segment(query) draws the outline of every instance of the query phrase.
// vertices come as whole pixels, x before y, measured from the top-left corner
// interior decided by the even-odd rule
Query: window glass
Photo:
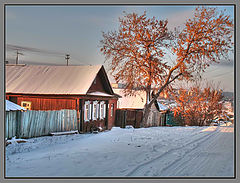
[[[31,102],[29,101],[22,101],[21,103],[21,107],[23,107],[28,110],[31,110]]]
[[[84,121],[88,121],[91,120],[92,110],[92,103],[91,105],[90,101],[86,101],[84,107]]]
[[[99,114],[98,109],[98,101],[94,101],[93,104],[93,115],[92,113],[93,117],[93,120],[97,120],[98,118],[98,112]]]
[[[113,116],[114,110],[114,104],[111,104],[111,118]]]

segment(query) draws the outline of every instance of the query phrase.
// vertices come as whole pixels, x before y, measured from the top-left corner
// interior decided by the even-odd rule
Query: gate
[[[123,128],[128,125],[132,125],[135,128],[140,128],[140,124],[143,116],[143,110],[135,109],[117,109],[116,112],[116,117],[115,126]]]

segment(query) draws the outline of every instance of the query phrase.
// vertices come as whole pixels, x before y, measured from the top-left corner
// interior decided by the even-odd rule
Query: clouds
[[[172,29],[173,31],[174,27],[183,26],[185,24],[186,20],[192,18],[194,14],[193,10],[195,9],[189,9],[191,10],[187,10],[179,12],[174,13],[169,16],[168,21],[168,26],[171,31]]]
[[[57,52],[70,53],[70,62],[74,64],[79,64],[83,63],[90,64],[100,64],[104,63],[104,57],[100,52],[98,46],[102,36],[101,32],[116,30],[119,25],[118,18],[124,16],[123,11],[130,13],[135,12],[142,15],[146,9],[147,17],[155,17],[163,20],[168,19],[168,25],[170,30],[178,26],[184,25],[187,19],[193,17],[193,13],[195,6],[189,6],[155,5],[148,6],[144,5],[140,6],[114,6],[102,6],[90,5],[88,6],[8,6],[6,9],[6,23],[7,27],[6,32],[6,44],[20,45],[24,47],[30,47],[47,50],[54,50]],[[62,57],[53,57],[49,54],[42,55],[34,53],[35,54],[24,51],[25,55],[19,58],[28,63],[61,64],[65,64],[64,56]],[[225,68],[233,69],[233,62],[223,62],[218,65],[218,69],[224,71]],[[15,52],[11,52],[7,51],[7,58],[14,60],[16,56]],[[234,9],[228,8],[227,12],[231,14]]]

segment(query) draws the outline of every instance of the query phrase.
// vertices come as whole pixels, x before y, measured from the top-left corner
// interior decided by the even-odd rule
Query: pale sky
[[[66,65],[65,56],[66,52],[70,54],[70,65],[91,64],[104,64],[105,58],[100,52],[99,43],[102,38],[102,31],[105,32],[118,29],[118,17],[123,16],[123,11],[129,13],[136,12],[140,14],[146,11],[148,17],[155,17],[159,19],[168,19],[168,26],[171,30],[175,27],[183,25],[187,18],[191,18],[193,14],[194,6],[175,6],[171,5],[165,6],[114,6],[113,5],[77,6],[56,5],[52,6],[12,6],[7,5],[5,17],[6,19],[6,44],[19,47],[25,47],[19,51],[25,55],[19,55],[19,63],[31,64]],[[221,64],[211,66],[207,71],[205,77],[210,78],[215,82],[221,82],[220,85],[224,91],[233,91],[234,86],[233,81],[234,76],[233,59],[233,53],[229,56],[232,62],[227,62],[222,59]],[[6,47],[6,59],[11,63],[15,63],[16,51],[14,47]],[[233,6],[216,6],[221,10],[226,9],[225,13],[234,18],[234,10]]]

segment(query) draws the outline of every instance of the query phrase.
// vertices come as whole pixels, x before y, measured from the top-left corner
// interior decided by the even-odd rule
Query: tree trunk
[[[145,107],[143,112],[143,116],[140,127],[147,127],[147,124],[146,126],[148,118],[150,112],[151,106],[147,104],[146,103],[146,107]]]
[[[148,118],[150,113],[152,104],[154,103],[156,99],[152,99],[149,103],[146,103],[144,108],[142,122],[141,120],[141,125],[139,126],[143,127],[147,127],[147,124],[146,126]]]
[[[180,76],[183,74],[181,73],[180,73],[176,75],[173,79],[169,81],[170,77],[167,79],[165,83],[159,90],[152,98],[149,103],[148,101],[145,105],[143,113],[143,117],[141,122],[140,127],[144,127],[148,119],[148,118],[152,104],[155,102],[160,95],[160,94],[167,86],[167,85],[171,83]],[[150,95],[149,97],[151,97]]]

